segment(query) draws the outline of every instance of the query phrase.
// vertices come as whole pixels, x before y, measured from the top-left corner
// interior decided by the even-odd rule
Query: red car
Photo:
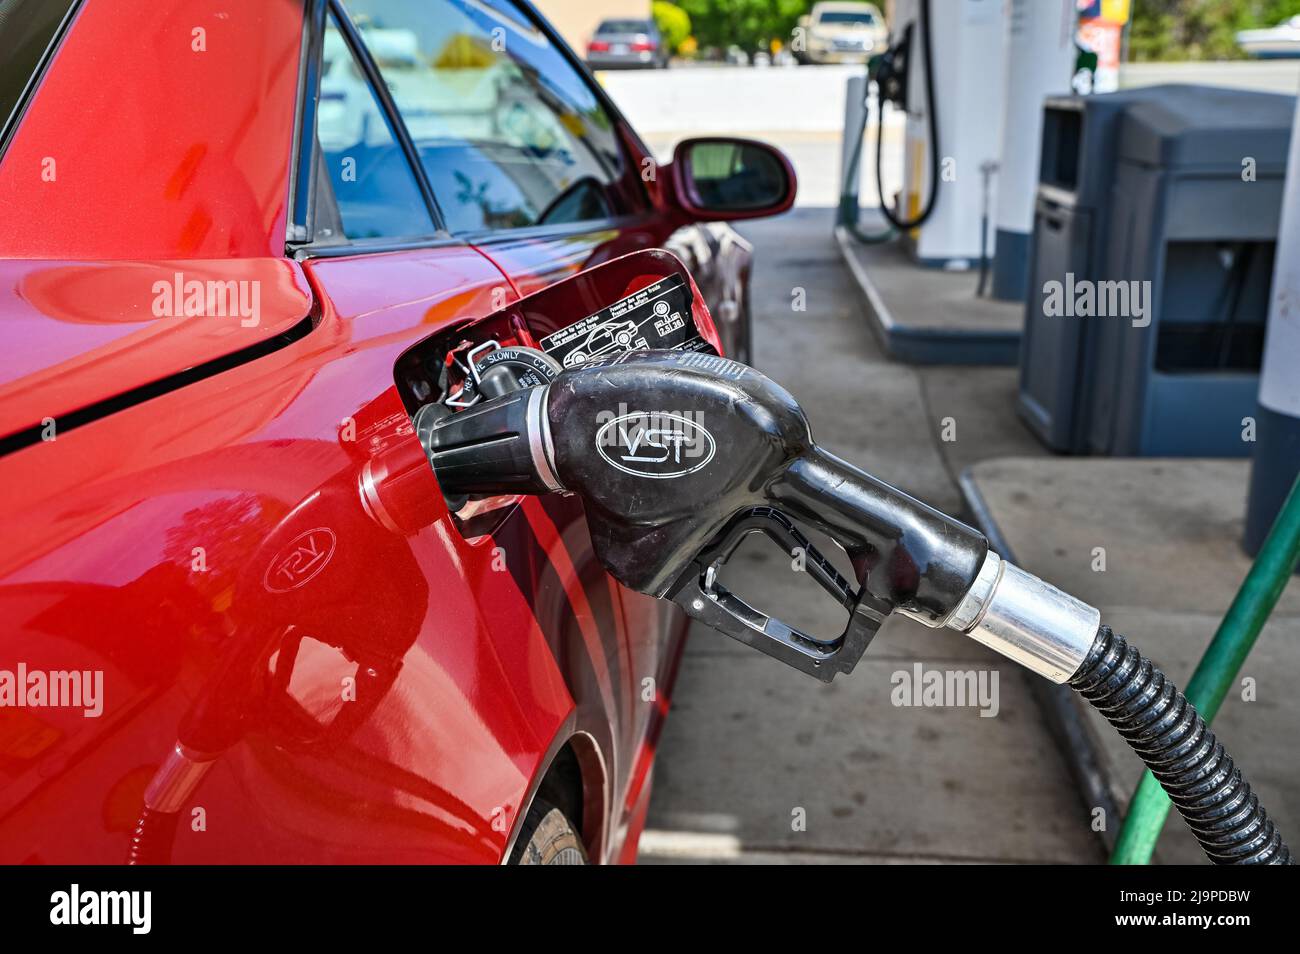
[[[781,212],[793,202],[794,174],[776,151],[745,141],[695,141],[660,166],[575,58],[529,5],[513,0],[0,0],[0,488],[0,863],[632,861],[647,807],[655,748],[684,631],[677,611],[618,586],[594,561],[580,504],[571,499],[499,498],[451,509],[441,496],[394,381],[395,361],[412,346],[594,265],[643,248],[671,248],[693,272],[718,328],[711,344],[745,358],[749,248],[719,221]],[[778,195],[756,194],[753,169],[764,164],[785,176]]]

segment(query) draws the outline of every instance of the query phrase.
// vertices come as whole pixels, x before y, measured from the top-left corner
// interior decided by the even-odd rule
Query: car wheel
[[[539,799],[531,806],[511,858],[511,865],[585,865],[589,863],[584,846],[576,829],[562,811]]]

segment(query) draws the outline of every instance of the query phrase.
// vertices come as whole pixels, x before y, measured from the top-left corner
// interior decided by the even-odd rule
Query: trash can
[[[1133,94],[1119,93],[1092,97],[1068,96],[1046,98],[1035,204],[1021,349],[1018,407],[1023,420],[1047,447],[1060,452],[1086,452],[1086,392],[1082,386],[1090,374],[1090,324],[1046,316],[1044,305],[1049,283],[1071,275],[1091,279],[1099,272],[1109,213],[1108,195],[1113,176],[1119,121]]]
[[[1099,320],[1089,418],[1089,448],[1095,452],[1129,455],[1249,456],[1253,444],[1243,439],[1246,418],[1254,416],[1295,98],[1283,95],[1206,87],[1154,88],[1156,95],[1131,104],[1122,118],[1104,270],[1108,278],[1148,283],[1149,322]]]
[[[1089,98],[1048,101],[1044,133],[1044,167],[1036,214],[1031,285],[1021,357],[1020,409],[1033,430],[1054,450],[1121,455],[1248,456],[1243,420],[1254,413],[1294,97],[1179,84]]]

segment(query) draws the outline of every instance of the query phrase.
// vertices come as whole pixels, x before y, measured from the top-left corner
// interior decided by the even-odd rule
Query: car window
[[[650,21],[640,20],[606,20],[601,23],[595,32],[610,34],[648,34],[654,32],[654,28]]]
[[[24,90],[35,74],[43,56],[74,0],[0,0],[0,130],[4,129],[17,106]]]
[[[344,235],[351,240],[384,237],[411,237],[433,234],[435,228],[408,161],[371,88],[336,23],[330,18],[323,39],[322,70],[316,115],[317,135],[322,166],[333,189]]]
[[[602,219],[627,211],[617,186],[621,173],[621,155],[614,124],[580,73],[518,9],[502,0],[344,0],[380,71],[415,145],[450,232],[508,229]]]
[[[873,25],[876,21],[875,15],[867,11],[825,11],[819,15],[819,22],[825,24],[848,24]]]

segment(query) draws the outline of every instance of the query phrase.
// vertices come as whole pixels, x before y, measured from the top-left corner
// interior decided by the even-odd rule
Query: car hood
[[[61,417],[80,411],[256,347],[308,321],[312,303],[309,286],[298,263],[282,259],[256,258],[219,260],[77,262],[0,259],[0,441],[54,420],[56,432]]]

